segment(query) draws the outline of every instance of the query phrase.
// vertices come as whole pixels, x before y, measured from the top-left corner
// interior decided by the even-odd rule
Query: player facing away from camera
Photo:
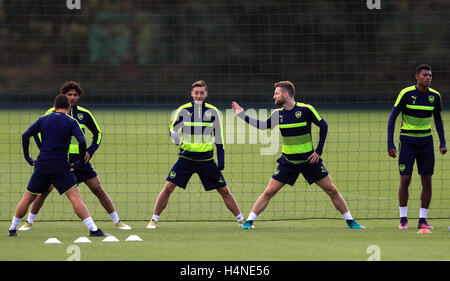
[[[29,206],[38,195],[48,192],[51,185],[54,185],[60,194],[65,194],[71,202],[75,212],[80,219],[85,223],[90,232],[90,236],[105,236],[101,230],[96,226],[90,215],[88,210],[85,205],[79,192],[78,185],[74,174],[70,172],[71,168],[67,158],[70,143],[72,136],[77,140],[78,151],[81,156],[84,156],[86,151],[86,140],[78,122],[74,119],[67,115],[70,110],[70,105],[67,96],[63,95],[58,95],[55,100],[55,111],[40,118],[26,130],[22,136],[23,153],[26,160],[31,166],[36,166],[28,185],[27,190],[18,204],[9,230],[9,236],[17,236],[17,227],[27,211]],[[36,161],[31,158],[29,154],[29,138],[40,131],[42,138],[42,144],[41,149]],[[85,162],[78,162],[75,168],[83,166]]]
[[[263,130],[268,129],[272,129],[278,125],[283,139],[282,153],[281,157],[277,160],[279,164],[266,189],[260,196],[255,203],[246,221],[243,226],[243,229],[249,229],[253,228],[253,224],[258,216],[267,206],[270,201],[285,184],[294,185],[301,172],[309,184],[315,183],[324,190],[347,223],[348,227],[354,229],[365,229],[353,219],[345,201],[334,184],[328,172],[322,162],[321,156],[326,137],[328,126],[324,119],[317,112],[312,105],[296,102],[294,98],[295,90],[293,83],[286,81],[281,81],[274,84],[275,89],[273,98],[276,106],[283,106],[279,109],[274,111],[268,119],[263,121],[255,119],[246,115],[243,109],[236,102],[232,101],[232,108],[234,112],[252,126]],[[320,128],[320,138],[316,149],[313,148],[311,136],[311,122]]]
[[[399,200],[400,221],[399,228],[403,230],[408,229],[407,208],[409,193],[408,189],[411,181],[412,173],[415,160],[417,160],[418,173],[421,177],[422,189],[420,198],[421,202],[421,206],[419,216],[418,228],[434,229],[426,221],[432,194],[432,176],[434,172],[435,159],[432,134],[430,122],[431,116],[433,116],[440,143],[439,149],[441,154],[445,154],[447,151],[443,123],[441,115],[441,95],[435,90],[430,88],[432,77],[431,67],[428,65],[419,65],[416,69],[415,77],[417,81],[416,85],[405,88],[400,91],[388,120],[388,153],[390,157],[396,158],[397,152],[393,140],[396,119],[401,111],[402,115],[402,123],[400,132],[399,157],[398,161],[400,177],[400,182],[398,194]]]
[[[215,190],[221,195],[226,206],[235,217],[240,225],[245,221],[234,197],[229,189],[221,172],[225,166],[225,157],[221,117],[217,108],[205,102],[208,95],[207,86],[203,80],[192,83],[191,90],[192,101],[179,107],[176,112],[173,121],[169,127],[169,134],[176,145],[180,145],[179,158],[170,171],[166,179],[166,184],[158,196],[154,208],[153,216],[146,228],[156,228],[161,213],[167,205],[169,198],[176,186],[186,189],[187,183],[193,174],[197,173],[206,191]],[[214,142],[216,146],[218,163],[216,164],[213,158],[213,146]],[[179,136],[179,129],[182,133],[182,137]]]
[[[69,162],[72,164],[84,161],[84,165],[76,166],[73,172],[75,175],[78,183],[84,182],[98,199],[111,218],[117,229],[126,230],[132,229],[131,227],[122,222],[119,217],[110,198],[102,186],[96,172],[89,161],[93,156],[100,144],[102,139],[102,132],[95,119],[90,111],[78,105],[78,101],[84,92],[80,84],[74,81],[64,82],[60,89],[60,93],[67,96],[71,106],[69,115],[79,123],[84,134],[87,127],[90,130],[93,136],[91,144],[82,158],[80,156],[76,139],[72,139],[69,149]],[[30,230],[38,213],[51,189],[48,193],[39,195],[33,203],[32,208],[28,216],[27,221],[19,230],[24,231]],[[41,140],[39,135],[34,136],[37,146],[41,148]],[[47,115],[55,111],[55,108],[50,108],[45,114]]]

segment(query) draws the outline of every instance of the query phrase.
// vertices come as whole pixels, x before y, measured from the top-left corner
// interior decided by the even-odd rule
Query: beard
[[[279,100],[274,100],[275,105],[280,106],[281,106],[286,102]]]

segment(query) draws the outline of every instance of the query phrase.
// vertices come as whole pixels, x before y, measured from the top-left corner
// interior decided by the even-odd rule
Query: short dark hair
[[[274,84],[275,89],[277,87],[279,87],[283,89],[283,90],[288,92],[291,97],[293,97],[295,94],[295,87],[293,83],[289,81],[281,81]]]
[[[431,71],[432,70],[430,65],[426,64],[421,64],[417,66],[416,69],[416,74],[418,74],[423,70],[427,70]]]
[[[82,88],[78,82],[73,81],[69,81],[64,83],[63,84],[60,89],[60,94],[67,94],[67,92],[73,89],[77,92],[79,96],[81,96],[85,93],[84,92]]]
[[[207,90],[207,86],[204,80],[200,80],[195,82],[194,82],[191,87],[191,89],[194,89],[196,87],[205,87],[206,92]]]
[[[64,94],[60,94],[55,98],[54,105],[55,109],[68,109],[70,106],[69,100],[67,96]]]

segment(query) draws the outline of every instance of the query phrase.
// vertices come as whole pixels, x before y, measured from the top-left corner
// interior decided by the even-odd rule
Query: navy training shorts
[[[81,183],[92,178],[97,177],[97,174],[90,163],[90,162],[83,164],[81,168],[77,167],[73,172],[75,176],[78,183]]]
[[[62,194],[66,192],[72,188],[78,185],[74,174],[69,171],[70,167],[68,161],[54,160],[49,161],[38,161],[28,184],[27,189],[30,193],[35,194],[46,194],[52,184],[53,184],[60,194]]]
[[[96,172],[89,161],[80,167],[78,167],[72,172],[74,173],[78,183],[81,183],[92,178],[97,177],[97,173]],[[77,155],[72,155],[71,153],[69,160],[70,163],[72,164],[79,160],[79,156]],[[85,160],[80,160],[83,161]]]
[[[186,189],[187,184],[193,174],[197,173],[202,183],[205,190],[207,191],[223,187],[227,185],[223,176],[221,172],[216,164],[214,160],[202,161],[194,161],[179,157],[177,161],[172,168],[167,176],[166,180],[173,183],[181,188]]]
[[[431,135],[426,137],[415,137],[400,135],[399,154],[398,164],[399,170],[400,175],[407,175],[411,176],[413,171],[414,162],[417,160],[418,173],[421,175],[432,175],[434,172],[435,159],[434,150],[433,139]]]
[[[279,164],[272,177],[273,178],[279,181],[293,186],[301,173],[305,179],[310,185],[324,178],[329,174],[322,162],[322,158],[316,163],[312,163],[314,164],[308,162],[300,164],[290,164],[281,156],[277,161]]]

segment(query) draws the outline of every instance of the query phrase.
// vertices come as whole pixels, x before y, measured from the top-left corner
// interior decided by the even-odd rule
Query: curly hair
[[[81,96],[85,93],[84,92],[82,88],[78,82],[73,81],[69,81],[64,83],[63,84],[60,89],[60,94],[67,94],[67,92],[73,89],[77,92],[79,96]]]

